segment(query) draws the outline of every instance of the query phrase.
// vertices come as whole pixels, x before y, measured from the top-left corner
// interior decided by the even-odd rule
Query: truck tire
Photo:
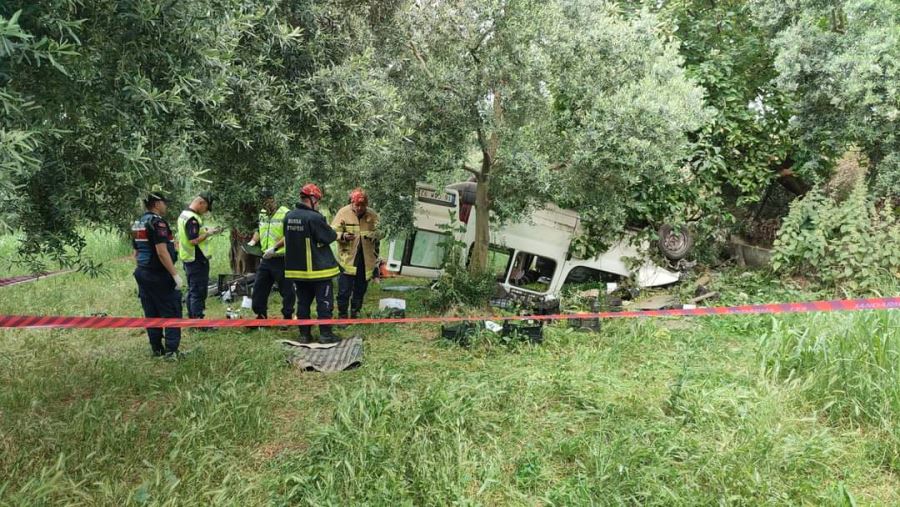
[[[659,238],[658,245],[661,252],[668,260],[677,261],[683,259],[689,254],[693,246],[693,238],[687,227],[676,228],[669,224],[663,224],[659,230]]]

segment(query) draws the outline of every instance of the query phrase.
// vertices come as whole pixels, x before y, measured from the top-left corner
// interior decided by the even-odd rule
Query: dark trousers
[[[368,282],[366,278],[366,272],[364,260],[359,258],[363,256],[358,255],[356,265],[356,275],[340,274],[338,280],[338,293],[337,300],[339,317],[344,318],[348,316],[348,305],[350,309],[350,315],[356,319],[362,307],[365,294],[367,290]]]
[[[143,309],[146,318],[182,318],[182,302],[181,292],[175,288],[175,283],[168,272],[155,271],[140,267],[135,270],[134,274],[138,287],[138,293]],[[154,355],[160,355],[171,352],[177,352],[180,344],[181,328],[146,328],[151,348]],[[165,346],[163,342],[163,335],[165,335]]]
[[[188,318],[204,318],[204,314],[209,284],[209,261],[195,261],[184,263],[187,281],[188,290],[186,302]]]
[[[295,299],[294,284],[285,280],[284,257],[275,258],[262,260],[257,270],[253,287],[252,302],[252,309],[255,314],[264,318],[268,318],[268,301],[274,283],[278,284],[279,292],[282,298],[282,316],[286,319],[291,319],[294,312]]]
[[[309,319],[311,315],[311,303],[316,300],[317,319],[331,319],[333,315],[333,292],[332,279],[318,281],[295,281],[295,289],[298,302],[297,315],[298,319]],[[320,332],[330,332],[332,326],[328,325],[319,325]],[[301,334],[309,334],[311,326],[300,326],[300,330]]]

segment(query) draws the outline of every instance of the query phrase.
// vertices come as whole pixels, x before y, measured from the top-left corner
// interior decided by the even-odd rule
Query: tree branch
[[[474,47],[469,48],[469,52],[473,59],[476,64],[480,65],[481,63],[480,59],[477,54],[479,49],[482,44],[486,39],[494,31],[492,27],[491,29],[484,32],[476,43]]]
[[[427,77],[433,81],[436,79],[431,72],[423,56],[416,47],[413,42],[409,41],[408,46],[416,59],[420,64]],[[462,98],[462,94],[449,84],[444,84],[439,86],[440,89],[447,91],[461,98]]]
[[[419,62],[427,76],[431,79],[434,79],[434,77],[430,71],[426,62],[421,54],[416,47],[414,43],[411,40],[408,45],[412,52],[415,57]]]
[[[487,154],[488,150],[488,146],[487,139],[484,132],[483,128],[476,129],[478,142],[482,152]]]
[[[464,170],[473,174],[477,177],[481,176],[481,172],[467,164],[463,164],[462,167]]]

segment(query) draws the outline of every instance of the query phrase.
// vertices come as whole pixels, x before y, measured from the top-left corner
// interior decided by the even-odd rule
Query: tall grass
[[[78,231],[85,239],[85,245],[81,253],[81,258],[89,259],[95,264],[103,264],[131,253],[131,243],[125,232],[106,228],[82,228]],[[25,236],[22,232],[0,235],[0,278],[31,274],[37,267],[39,271],[51,271],[64,268],[52,259],[46,256],[36,259],[32,259],[33,263],[27,263],[18,254],[19,245]],[[75,251],[69,247],[66,253],[74,255]]]
[[[852,315],[821,315],[799,320],[773,320],[771,330],[761,338],[760,355],[764,368],[775,378],[797,384],[807,400],[833,423],[877,433],[883,445],[878,463],[900,473],[900,315],[895,311],[857,313]]]
[[[4,409],[3,428],[12,441],[0,458],[0,504],[18,505],[61,504],[123,505],[128,504],[212,504],[239,502],[250,494],[261,495],[242,475],[241,459],[246,462],[271,426],[266,392],[278,361],[277,348],[249,349],[250,339],[234,336],[230,339],[251,352],[240,355],[208,354],[198,350],[190,361],[175,364],[150,360],[133,350],[131,357],[100,356],[88,361],[78,359],[78,353],[62,346],[68,359],[64,369],[52,346],[41,347],[46,359],[18,354],[14,360],[4,361],[0,405]]]
[[[545,347],[521,348],[504,357],[470,352],[473,360],[486,359],[492,367],[462,372],[434,371],[426,381],[413,375],[379,372],[349,387],[332,390],[323,419],[330,422],[311,432],[304,454],[285,457],[272,474],[280,505],[447,505],[578,505],[621,504],[650,505],[840,503],[849,493],[833,474],[850,455],[836,436],[798,415],[787,416],[791,393],[758,382],[753,372],[732,371],[732,360],[713,336],[693,332],[690,347],[666,330],[647,323],[632,325],[612,325],[600,343],[589,343],[584,335],[553,329]],[[842,472],[855,477],[855,460]]]
[[[854,498],[862,504],[900,504],[900,485],[889,447],[899,413],[888,395],[896,375],[896,313],[884,313],[780,317],[750,316],[605,322],[601,333],[582,333],[551,326],[541,346],[508,346],[482,339],[467,349],[437,340],[436,325],[381,326],[343,331],[365,337],[365,358],[362,368],[334,375],[305,374],[287,368],[275,340],[293,336],[293,332],[224,330],[209,333],[185,332],[184,347],[196,351],[185,360],[172,363],[150,359],[143,330],[0,330],[0,505],[389,505],[575,505],[844,504]],[[0,290],[0,314],[140,315],[130,261],[117,261],[102,279],[70,274]],[[424,313],[422,291],[404,293],[410,312]],[[841,352],[826,338],[813,355],[808,341],[820,334],[846,341]],[[379,297],[398,296],[372,284],[366,308],[374,311]],[[739,290],[761,300],[767,284],[752,280]],[[223,315],[223,302],[209,299],[209,316]],[[839,372],[840,358],[868,369]],[[216,255],[212,272],[222,272],[228,260]],[[866,330],[885,338],[882,350],[872,341]],[[819,382],[839,374],[843,380],[817,388]],[[228,238],[217,238],[216,253],[225,251]],[[412,280],[394,279],[383,284],[410,284]],[[803,347],[794,345],[808,328]]]

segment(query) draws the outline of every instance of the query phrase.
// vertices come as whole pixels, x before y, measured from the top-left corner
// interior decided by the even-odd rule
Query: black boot
[[[299,326],[299,337],[298,342],[304,344],[308,344],[313,342],[311,326]]]
[[[346,311],[342,311],[344,312],[339,312],[338,319],[348,319]],[[347,328],[347,324],[338,324],[334,326],[338,328],[339,329],[343,329]]]
[[[334,333],[331,325],[319,325],[320,335],[319,342],[323,344],[329,344],[338,343],[343,339]]]

